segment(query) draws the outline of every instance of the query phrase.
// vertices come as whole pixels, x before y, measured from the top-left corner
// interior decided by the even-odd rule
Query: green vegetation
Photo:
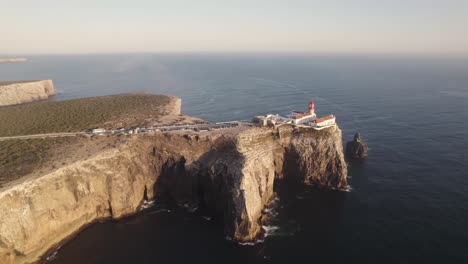
[[[70,137],[66,137],[62,138],[33,139],[23,140],[10,140],[0,141],[0,186],[1,188],[3,183],[20,178],[23,175],[30,173],[37,168],[37,165],[45,163],[49,158],[52,150],[59,145],[67,143],[68,144],[72,143],[77,139]]]
[[[100,127],[110,129],[110,128],[129,127],[140,124],[148,120],[153,120],[165,114],[167,105],[172,99],[167,96],[144,94],[125,94],[119,95],[97,97],[55,102],[40,102],[15,106],[0,107],[0,137],[49,133],[84,131],[93,128]],[[62,138],[28,139],[8,140],[0,141],[0,187],[7,182],[14,180],[33,172],[41,174],[41,170],[46,171],[64,165],[68,162],[67,158],[72,156],[89,155],[98,148],[112,147],[112,140],[105,144],[102,138],[99,142],[90,143],[90,148],[82,149],[78,155],[78,145],[86,146],[82,144],[79,137],[64,137]]]
[[[170,98],[166,96],[146,94],[124,94],[118,95],[97,97],[54,102],[41,102],[30,104],[0,108],[0,137],[22,135],[64,132],[76,132],[98,127],[111,128],[118,128],[113,126],[127,125],[132,122],[136,122],[140,118],[154,117],[163,114],[165,105],[170,102]]]

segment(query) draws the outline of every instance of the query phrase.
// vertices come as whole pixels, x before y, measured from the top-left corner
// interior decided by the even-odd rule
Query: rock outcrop
[[[367,156],[367,151],[368,147],[367,144],[362,141],[359,133],[356,133],[353,140],[348,142],[347,141],[346,150],[346,156],[352,159],[365,159]]]
[[[107,150],[92,158],[65,166],[51,173],[9,188],[0,193],[0,263],[26,263],[35,261],[49,249],[85,226],[98,220],[109,218],[117,219],[137,212],[143,201],[153,199],[158,196],[167,196],[179,203],[194,207],[202,207],[223,220],[226,234],[237,241],[253,241],[261,234],[260,220],[263,210],[272,197],[275,180],[291,180],[302,183],[337,188],[347,188],[347,170],[343,155],[340,129],[335,127],[319,131],[308,129],[297,129],[288,126],[277,128],[251,127],[186,135],[174,133],[135,136],[119,148]]]
[[[10,82],[0,83],[0,106],[13,105],[31,102],[37,100],[46,99],[50,96],[55,94],[54,86],[52,80],[43,80],[39,81]]]

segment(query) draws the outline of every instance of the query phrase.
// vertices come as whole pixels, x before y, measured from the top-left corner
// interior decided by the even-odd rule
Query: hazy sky
[[[88,0],[0,0],[0,54],[43,53],[145,52],[301,52],[349,52],[446,53],[468,53],[468,0],[280,0]]]

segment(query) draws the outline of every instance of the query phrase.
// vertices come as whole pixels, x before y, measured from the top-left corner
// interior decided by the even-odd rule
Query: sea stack
[[[353,140],[348,142],[346,146],[346,154],[348,158],[355,159],[365,159],[367,156],[367,151],[368,147],[367,144],[362,141],[359,133],[356,133]]]
[[[47,99],[50,95],[51,96],[55,94],[54,86],[52,80],[40,80],[36,81],[20,81],[4,82],[0,82],[0,106],[14,105],[19,104],[31,102],[37,100]]]

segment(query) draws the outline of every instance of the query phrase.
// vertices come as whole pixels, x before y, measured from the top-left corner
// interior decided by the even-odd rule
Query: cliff
[[[87,225],[98,220],[109,218],[117,219],[137,212],[143,201],[164,195],[174,199],[177,203],[203,207],[224,220],[226,234],[237,241],[253,241],[261,234],[260,220],[264,208],[272,197],[275,180],[281,179],[336,188],[346,188],[347,169],[344,161],[339,127],[320,131],[283,127],[279,129],[250,127],[219,132],[208,132],[204,134],[169,134],[141,135],[114,149],[106,150],[91,158],[70,164],[36,179],[32,179],[6,189],[0,193],[0,263],[26,263],[35,261],[49,249]]]
[[[54,87],[52,80],[43,80],[39,81],[35,81],[13,82],[0,82],[0,106],[20,104],[42,99],[46,99],[50,96],[55,94]]]
[[[0,263],[26,263],[35,262],[47,251],[93,222],[109,218],[118,219],[137,212],[144,201],[163,196],[169,197],[179,204],[204,208],[224,222],[225,234],[238,241],[253,241],[262,235],[261,225],[262,212],[274,195],[274,183],[289,181],[299,184],[314,185],[342,189],[347,187],[347,170],[343,155],[341,131],[337,126],[319,131],[284,126],[277,128],[245,126],[218,131],[181,133],[175,132],[136,135],[117,139],[120,143],[103,149],[88,157],[69,162],[40,176],[27,178],[15,184],[11,184],[0,190]],[[180,99],[172,98],[164,108],[165,114],[180,114]],[[79,147],[75,145],[72,152],[80,152]]]

